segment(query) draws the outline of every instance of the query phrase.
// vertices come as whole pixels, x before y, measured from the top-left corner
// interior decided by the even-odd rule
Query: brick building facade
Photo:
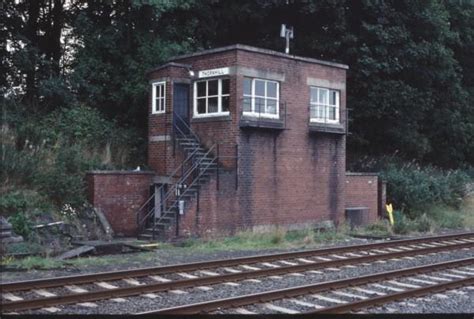
[[[347,123],[346,98],[346,65],[295,56],[242,45],[235,45],[177,57],[147,74],[150,89],[148,127],[148,163],[155,175],[151,182],[144,177],[144,183],[151,184],[149,202],[143,201],[139,218],[138,231],[181,236],[215,234],[231,234],[240,230],[284,226],[289,228],[304,227],[327,220],[337,223],[343,219],[347,204],[354,205],[370,204],[370,220],[375,220],[377,212],[377,187],[366,187],[362,175],[347,176],[345,167]]]

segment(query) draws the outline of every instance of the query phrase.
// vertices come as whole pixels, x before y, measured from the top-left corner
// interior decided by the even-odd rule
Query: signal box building
[[[232,234],[241,230],[254,230],[284,227],[289,229],[302,228],[329,221],[336,224],[344,220],[346,208],[363,207],[362,222],[368,222],[376,219],[382,197],[377,176],[372,174],[346,174],[346,136],[348,132],[346,97],[346,65],[291,55],[243,45],[234,45],[176,57],[148,72],[149,91],[148,116],[148,171],[126,172],[91,172],[88,176],[90,201],[105,214],[116,233],[146,237],[205,236],[209,234]]]

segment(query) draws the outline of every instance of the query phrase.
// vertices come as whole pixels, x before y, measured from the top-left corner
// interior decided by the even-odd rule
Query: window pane
[[[267,82],[267,96],[270,97],[276,98],[277,96],[277,83],[273,82]]]
[[[208,113],[214,113],[218,112],[218,98],[216,97],[212,98],[209,98],[208,101]]]
[[[265,81],[255,80],[255,95],[260,96],[264,96],[265,94]]]
[[[228,94],[229,94],[229,92],[230,80],[228,79],[223,79],[222,82],[222,93],[223,95]]]
[[[328,97],[327,96],[328,91],[324,89],[319,89],[319,103],[323,104],[327,104]]]
[[[311,87],[310,92],[310,102],[312,103],[316,103],[318,101],[317,98],[318,89],[316,88]]]
[[[243,111],[245,112],[249,112],[253,111],[251,109],[251,98],[249,97],[244,97],[243,102]]]
[[[212,81],[208,81],[208,96],[217,95],[218,93],[218,80],[210,80]]]
[[[263,98],[255,98],[255,112],[258,113],[265,113],[265,99]]]
[[[312,106],[311,111],[312,115],[311,113],[312,118],[317,119],[323,119],[323,107],[321,105],[317,105],[313,107]]]
[[[330,93],[329,100],[329,104],[332,105],[336,105],[336,97],[337,91],[335,91],[331,90]]]
[[[334,107],[329,107],[328,110],[329,111],[328,118],[331,120],[335,120],[336,118],[336,108]]]
[[[318,118],[323,119],[327,118],[326,117],[326,113],[327,111],[326,106],[322,105],[319,106],[318,114]]]
[[[204,98],[202,99],[198,99],[197,102],[197,108],[198,114],[202,114],[206,113],[206,99]]]
[[[251,95],[251,79],[247,78],[244,78],[243,87],[243,94],[246,95]]]
[[[222,112],[226,112],[229,111],[229,96],[225,96],[227,97],[222,97]]]
[[[161,89],[162,91],[162,86],[160,85],[158,85],[154,88],[156,88],[156,93],[155,93],[157,98],[161,97],[162,96]]]
[[[197,96],[200,97],[206,96],[206,81],[202,81],[197,83]]]
[[[164,98],[160,98],[158,99],[157,100],[157,107],[158,111],[163,111],[164,109]]]
[[[272,114],[277,114],[277,105],[276,100],[267,99],[267,113]]]

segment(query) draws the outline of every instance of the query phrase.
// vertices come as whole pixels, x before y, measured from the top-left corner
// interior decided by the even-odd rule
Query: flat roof
[[[193,57],[217,53],[234,50],[239,50],[257,53],[280,57],[283,58],[317,64],[329,66],[339,68],[345,69],[349,69],[349,66],[344,64],[333,62],[321,60],[313,58],[303,57],[267,49],[259,48],[251,46],[239,44],[233,45],[211,49],[196,52],[177,56],[171,57],[168,61],[174,61],[183,59]]]

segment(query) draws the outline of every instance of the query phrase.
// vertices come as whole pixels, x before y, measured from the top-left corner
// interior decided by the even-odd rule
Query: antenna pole
[[[285,38],[286,45],[285,48],[285,53],[288,54],[289,54],[290,48],[290,39],[293,39],[294,37],[293,31],[293,27],[288,27],[284,24],[282,24],[281,27],[280,33],[280,37]]]

